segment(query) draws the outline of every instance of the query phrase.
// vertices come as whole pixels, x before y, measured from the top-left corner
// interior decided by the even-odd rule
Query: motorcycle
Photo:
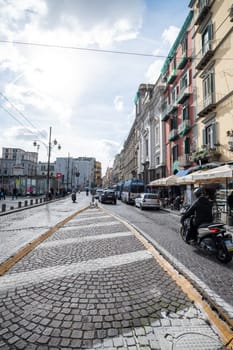
[[[76,201],[76,193],[72,193],[71,198],[74,204]]]
[[[224,263],[228,263],[232,260],[233,250],[233,244],[232,235],[226,232],[225,225],[222,223],[204,223],[199,226],[197,230],[197,239],[191,244],[193,245],[202,251],[210,255],[214,255],[220,262]],[[182,239],[188,244],[186,239],[193,217],[190,217],[183,220],[183,224],[181,224],[180,233]]]

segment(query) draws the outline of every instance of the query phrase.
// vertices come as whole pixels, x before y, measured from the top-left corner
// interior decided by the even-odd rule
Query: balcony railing
[[[199,70],[203,70],[212,57],[213,57],[214,53],[212,42],[210,39],[202,48],[200,53],[201,57],[196,66],[196,69]]]
[[[191,158],[190,154],[184,154],[178,157],[179,166],[181,167],[184,167],[190,165],[191,163]]]
[[[198,116],[202,117],[203,116],[204,116],[210,112],[215,109],[216,105],[216,102],[215,93],[210,93],[212,94],[207,95],[204,99],[202,103],[198,106]]]
[[[168,84],[172,84],[176,78],[177,76],[177,70],[176,69],[172,69],[171,73],[168,77],[167,82]]]
[[[177,65],[177,69],[183,69],[185,66],[188,60],[187,54],[185,52],[180,59]]]
[[[181,124],[178,127],[178,131],[179,135],[183,136],[191,127],[191,125],[190,120],[183,120]]]
[[[200,1],[199,2],[199,11],[198,16],[195,22],[195,25],[200,25],[205,18],[209,11],[210,10],[211,0],[202,0]]]
[[[191,93],[190,92],[190,88],[188,87],[186,87],[181,90],[179,95],[177,99],[177,103],[181,104],[189,97]]]
[[[178,136],[178,130],[176,129],[172,129],[169,133],[168,140],[171,141],[177,138]]]

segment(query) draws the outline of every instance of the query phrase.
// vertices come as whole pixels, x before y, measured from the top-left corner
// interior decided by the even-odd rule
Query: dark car
[[[116,192],[113,190],[103,190],[105,191],[101,194],[100,201],[102,203],[109,203],[116,204],[117,200]]]

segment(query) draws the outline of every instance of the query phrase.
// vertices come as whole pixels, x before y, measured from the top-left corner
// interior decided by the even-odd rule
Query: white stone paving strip
[[[116,255],[104,258],[101,258],[85,261],[78,263],[67,265],[61,265],[53,267],[44,268],[36,270],[26,272],[18,273],[7,275],[0,277],[0,292],[8,290],[13,288],[14,289],[21,286],[25,286],[39,283],[47,281],[51,281],[52,279],[61,278],[82,273],[86,273],[91,271],[95,271],[106,268],[111,268],[144,260],[151,259],[152,255],[146,250],[141,250],[139,251],[120,255]]]
[[[95,223],[91,224],[81,225],[77,225],[77,224],[72,226],[72,229],[74,229],[74,227],[77,229],[83,228],[98,227],[104,226],[102,227],[108,226],[119,225],[123,225],[120,222],[116,221],[111,221],[109,222]],[[65,224],[62,228],[62,229],[66,229],[69,224],[68,222],[67,224]],[[71,229],[71,226],[69,226],[69,229]]]
[[[108,234],[102,234],[84,237],[70,238],[66,238],[59,240],[53,241],[49,241],[42,243],[34,249],[48,248],[47,247],[61,246],[72,244],[79,243],[87,241],[91,241],[107,239],[111,239],[121,237],[133,236],[132,232],[128,231],[126,232],[120,232]]]
[[[85,220],[89,219],[87,220],[96,220],[97,218],[99,219],[108,218],[108,219],[110,218],[109,215],[105,215],[99,214],[101,215],[81,215],[72,219],[72,222],[76,222]]]

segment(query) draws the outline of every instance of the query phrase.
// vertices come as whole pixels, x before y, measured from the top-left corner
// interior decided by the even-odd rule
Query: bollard
[[[20,200],[18,203],[18,208],[21,208],[21,204],[22,204]]]
[[[26,207],[28,205],[28,201],[26,200],[25,199],[24,206]]]
[[[2,212],[5,212],[6,210],[6,204],[2,204]]]
[[[43,199],[41,198],[40,198],[40,202],[41,204]]]
[[[10,210],[14,210],[14,206],[10,206]]]
[[[30,199],[30,205],[33,205],[33,199]]]
[[[38,198],[36,198],[35,203],[36,204],[38,204]]]

